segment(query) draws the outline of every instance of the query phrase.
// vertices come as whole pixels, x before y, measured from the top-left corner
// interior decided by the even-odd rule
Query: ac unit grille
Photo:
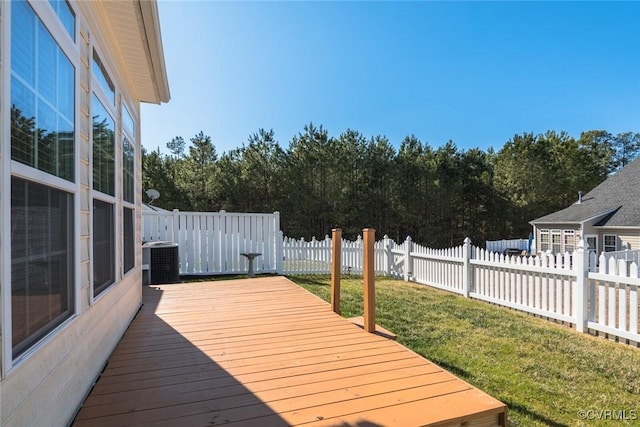
[[[179,249],[177,244],[172,246],[156,246],[150,248],[150,262],[151,284],[174,283],[179,282]]]

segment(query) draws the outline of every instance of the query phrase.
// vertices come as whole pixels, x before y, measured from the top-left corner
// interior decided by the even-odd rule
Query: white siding
[[[616,235],[618,239],[618,244],[620,245],[623,243],[628,243],[632,246],[628,249],[636,250],[640,249],[640,228],[636,230],[628,228],[603,228],[605,227],[597,229],[602,240],[604,235]],[[621,250],[626,249],[619,246],[617,250]]]
[[[91,259],[91,181],[92,177],[91,162],[91,57],[94,45],[105,53],[115,83],[136,122],[135,139],[136,154],[135,165],[135,242],[141,242],[141,180],[139,98],[130,84],[131,78],[117,67],[123,64],[115,59],[122,56],[113,50],[114,44],[112,31],[105,28],[107,21],[103,15],[94,12],[102,6],[88,2],[79,3],[71,1],[76,17],[77,35],[75,48],[78,54],[73,62],[76,69],[76,171],[77,193],[75,199],[75,237],[76,315],[66,321],[24,354],[16,363],[6,357],[11,354],[11,343],[1,341],[3,374],[0,380],[0,426],[55,426],[69,423],[141,304],[141,246],[136,244],[135,267],[123,277],[119,267],[116,274],[116,283],[93,299],[91,285],[92,266]],[[10,130],[8,124],[9,80],[10,71],[3,67],[8,58],[10,42],[8,27],[10,2],[0,2],[0,117],[2,121],[0,128],[0,201],[0,286],[3,290],[0,311],[4,330],[12,327],[6,325],[10,306],[10,266],[6,265],[10,240],[10,229],[8,225],[10,206],[9,184],[10,180],[10,160],[1,156],[10,152]],[[116,246],[118,250],[116,265],[120,267],[122,260],[121,203],[116,203]],[[44,12],[39,17],[44,21],[58,18],[48,10],[48,3],[42,2],[33,9]],[[116,165],[120,164],[121,152],[120,127],[117,125],[116,150]],[[122,174],[116,173],[118,186],[122,179]],[[126,6],[133,10],[135,1]]]

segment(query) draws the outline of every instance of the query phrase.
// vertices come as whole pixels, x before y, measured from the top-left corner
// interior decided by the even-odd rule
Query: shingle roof
[[[612,227],[619,226],[640,226],[640,157],[625,166],[616,174],[611,176],[584,196],[581,204],[574,204],[564,209],[531,221],[532,224],[545,223],[574,223],[579,222],[602,215],[607,215],[595,225]]]

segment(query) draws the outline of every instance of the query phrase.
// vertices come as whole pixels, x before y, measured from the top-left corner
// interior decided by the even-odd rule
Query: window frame
[[[68,0],[48,0],[49,5],[52,9],[58,18],[59,22],[65,30],[67,34],[71,39],[74,44],[77,39],[77,31],[78,27],[77,22],[77,13],[69,2]],[[64,24],[61,17],[59,11],[55,8],[53,3],[59,6],[61,3],[65,3],[71,13],[73,20],[73,29],[72,34],[69,30]]]
[[[549,229],[540,229],[540,251],[544,253],[548,251],[550,247],[550,236]]]
[[[77,165],[76,158],[78,147],[77,131],[78,127],[78,68],[79,60],[75,46],[70,40],[64,27],[48,2],[38,2],[22,1],[35,15],[41,25],[70,64],[73,70],[73,82],[71,83],[73,90],[71,97],[73,104],[73,118],[66,117],[59,108],[58,99],[52,100],[42,93],[39,87],[40,82],[38,78],[39,67],[36,65],[33,85],[18,74],[14,77],[34,96],[34,113],[37,120],[35,127],[39,129],[42,123],[42,115],[39,110],[42,104],[54,113],[56,121],[60,121],[60,115],[66,123],[73,125],[73,159],[70,166],[73,169],[67,179],[71,181],[77,181],[76,169]],[[13,66],[9,63],[5,84],[8,93],[9,103],[4,105],[12,106],[13,87],[11,83],[14,76]],[[21,162],[26,165],[45,172],[44,166],[37,161],[33,166],[26,162]],[[8,35],[7,51],[11,54],[12,48],[11,30]],[[8,154],[13,160],[13,145],[11,139],[11,132],[9,132],[9,144],[11,148]],[[32,145],[33,157],[39,157],[38,145]],[[39,57],[39,46],[36,44],[34,54]],[[13,20],[14,13],[10,13],[9,21]],[[51,172],[47,172],[54,176],[62,176]],[[56,57],[56,67],[59,59]],[[60,145],[56,144],[59,150]]]
[[[550,242],[551,252],[554,254],[562,253],[562,231],[559,229],[554,229],[550,230]],[[555,240],[556,236],[557,238],[557,243]],[[558,249],[557,251],[554,249]]]
[[[131,271],[135,270],[136,265],[135,246],[136,239],[135,238],[135,221],[136,213],[135,209],[127,206],[123,204],[120,209],[122,217],[122,276],[124,279]],[[131,231],[132,235],[127,238],[126,227],[127,229],[127,220],[126,215],[128,210],[130,212],[131,220]],[[131,260],[127,259],[128,250],[130,252]],[[129,241],[131,245],[127,248]]]
[[[114,109],[117,103],[118,93],[116,84],[114,83],[113,74],[104,60],[103,60],[106,56],[102,55],[95,43],[92,47],[91,65],[90,68],[92,92],[99,92],[103,105],[105,104]],[[100,75],[102,79],[98,78],[96,74]],[[99,73],[95,73],[97,67]],[[107,103],[104,101],[106,100],[110,101]],[[105,84],[108,86],[105,88]]]
[[[67,57],[73,68],[73,93],[71,97],[73,113],[72,123],[74,132],[73,140],[72,181],[61,178],[12,159],[10,143],[0,145],[1,161],[0,186],[3,190],[0,195],[4,199],[0,213],[0,243],[0,265],[6,266],[0,270],[2,290],[2,295],[11,295],[11,265],[12,261],[11,248],[11,181],[13,177],[42,185],[49,188],[69,193],[72,201],[70,212],[73,217],[69,231],[74,245],[70,252],[72,257],[71,276],[66,286],[68,292],[72,292],[69,309],[70,313],[58,324],[50,327],[44,335],[33,342],[16,357],[13,357],[12,308],[11,297],[2,297],[2,341],[0,363],[1,375],[5,377],[20,366],[43,346],[78,317],[81,306],[80,302],[81,292],[80,248],[81,222],[80,170],[79,166],[80,140],[79,131],[81,122],[79,80],[80,52],[48,2],[24,0],[49,33],[60,50]],[[2,2],[0,9],[2,16],[6,18],[0,28],[2,32],[0,39],[0,60],[4,65],[1,76],[4,89],[0,95],[0,113],[5,121],[9,122],[11,99],[11,45],[12,37],[11,26],[13,2]],[[11,126],[1,129],[3,141],[11,141]],[[69,4],[74,16],[79,16],[74,4]]]
[[[19,343],[19,347],[13,344],[13,332],[14,320],[12,312],[11,321],[12,335],[11,344],[13,361],[19,360],[40,342],[48,335],[77,314],[75,303],[75,297],[77,290],[75,285],[76,281],[74,264],[76,263],[75,250],[77,240],[74,231],[75,216],[76,214],[74,194],[44,183],[37,182],[30,179],[25,179],[13,174],[11,180],[11,195],[13,200],[13,189],[14,179],[22,181],[28,185],[40,186],[48,191],[54,191],[68,197],[64,202],[67,203],[67,211],[68,217],[62,220],[70,225],[66,235],[63,240],[66,246],[70,241],[71,251],[64,251],[66,255],[66,273],[69,278],[64,291],[67,295],[67,299],[68,305],[67,309],[57,315],[39,327],[36,331],[31,333]],[[26,268],[33,268],[32,264],[35,260],[34,255],[24,255]],[[48,251],[39,258],[51,262],[52,251]],[[13,275],[14,261],[12,256],[10,268]],[[60,284],[62,294],[63,284]],[[11,209],[15,208],[12,202]],[[14,286],[13,279],[11,285]],[[29,204],[26,206],[33,206]]]
[[[121,120],[118,114],[116,101],[120,96],[117,86],[114,82],[113,76],[98,46],[94,44],[91,48],[92,61],[90,82],[91,112],[90,116],[92,122],[89,142],[90,171],[89,175],[90,185],[90,231],[91,240],[90,251],[90,268],[91,272],[90,279],[90,287],[91,303],[94,303],[109,292],[120,280],[119,274],[121,263],[118,256],[119,245],[118,240],[120,226],[120,208],[121,190],[118,184],[122,177],[120,170],[121,166],[120,153],[120,136]],[[94,109],[94,97],[113,121],[113,170],[113,195],[94,189],[94,173],[95,164],[94,159],[94,129],[93,125]],[[111,253],[113,270],[111,274],[113,281],[107,284],[96,285],[95,280],[96,263],[95,254],[95,222],[94,201],[112,204]],[[101,80],[94,74],[93,61],[97,55],[102,66],[101,70],[114,87],[113,102],[110,96],[104,89]]]
[[[594,244],[592,248],[589,244],[589,251],[598,254],[598,240],[599,236],[596,234],[585,234],[584,236],[584,240],[588,245],[589,239],[593,239]]]
[[[563,246],[563,252],[574,253],[576,246],[576,240],[575,236],[576,234],[575,230],[563,230],[562,244]]]
[[[618,239],[618,235],[616,234],[603,234],[603,251],[606,252],[614,252],[619,250]],[[614,240],[614,245],[608,245],[607,242],[607,238],[613,238]],[[614,248],[612,249],[607,250],[609,249],[608,248]]]
[[[136,184],[137,151],[138,145],[136,142],[136,121],[131,114],[126,102],[121,99],[120,106],[120,121],[121,125],[120,140],[120,160],[121,182],[120,195],[119,199],[121,202],[119,209],[121,217],[120,230],[122,254],[121,258],[121,278],[126,277],[130,272],[135,270],[136,264],[135,238],[136,226]],[[132,155],[132,168],[129,175],[133,186],[132,191],[133,200],[130,201],[125,199],[125,191],[126,179],[130,171],[125,170],[125,141],[129,144]],[[131,210],[132,220],[132,227],[133,239],[127,238],[125,233],[126,221],[125,214],[127,209]],[[131,244],[130,250],[133,257],[133,263],[129,265],[126,258],[127,252],[124,247],[128,244]],[[126,268],[131,265],[129,269]]]
[[[99,284],[96,284],[96,270],[98,263],[92,262],[91,277],[92,298],[95,300],[105,293],[105,291],[109,289],[118,282],[118,278],[116,274],[117,268],[117,247],[115,235],[116,233],[116,228],[117,204],[99,197],[93,197],[91,201],[91,229],[92,227],[91,240],[92,241],[91,250],[92,258],[95,262],[96,242],[95,222],[96,212],[95,203],[97,202],[110,207],[111,224],[109,245],[111,253],[111,266],[110,277],[111,281]],[[101,259],[100,265],[105,262]]]
[[[97,94],[93,93],[91,97],[91,118],[92,122],[91,133],[91,190],[96,193],[100,194],[105,197],[116,198],[117,196],[117,177],[118,165],[117,122],[116,115],[105,105]],[[94,130],[93,121],[96,114],[95,108],[96,102],[102,110],[103,109],[106,114],[113,124],[113,133],[112,150],[111,157],[107,160],[112,160],[113,168],[113,173],[109,187],[105,193],[104,188],[96,189],[95,174],[95,169],[96,165],[95,158],[96,151],[95,150]]]

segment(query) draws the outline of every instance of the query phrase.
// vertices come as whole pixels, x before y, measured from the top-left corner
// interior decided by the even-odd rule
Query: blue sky
[[[629,131],[640,132],[640,2],[231,2],[158,0],[163,42],[172,101],[160,106],[142,104],[142,144],[149,150],[161,148],[176,135],[187,140],[200,131],[211,136],[219,154],[241,146],[259,128],[272,129],[283,148],[310,122],[322,126],[335,137],[349,128],[368,136],[385,135],[395,147],[410,133],[437,148],[452,139],[460,149],[502,147],[515,133],[565,130],[575,138],[583,131],[601,128],[613,133]]]

